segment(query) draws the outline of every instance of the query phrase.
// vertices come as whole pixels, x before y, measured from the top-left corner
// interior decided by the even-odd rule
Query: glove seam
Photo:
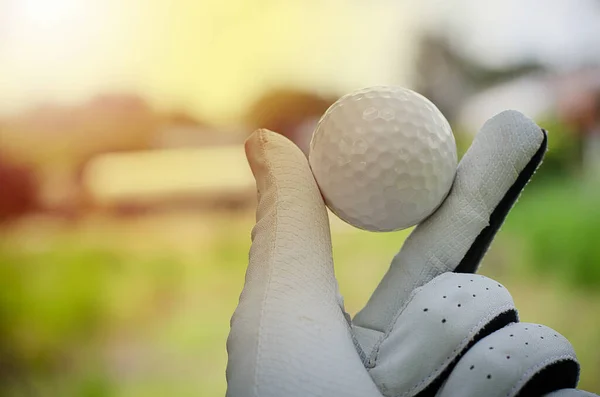
[[[556,362],[564,360],[570,360],[577,361],[576,357],[572,354],[561,354],[563,355],[553,356],[546,359],[540,363],[529,368],[523,375],[515,384],[512,389],[507,392],[505,396],[508,397],[512,397],[531,379],[532,375],[536,373],[541,369],[545,367],[552,362]]]
[[[261,152],[260,155],[264,160],[267,173],[267,178],[273,182],[274,200],[275,205],[273,207],[274,215],[273,236],[272,243],[269,245],[270,251],[267,257],[269,258],[270,262],[267,267],[267,277],[265,286],[265,290],[260,307],[257,336],[257,348],[255,361],[254,384],[253,388],[255,396],[259,396],[259,373],[261,368],[260,363],[262,362],[261,358],[262,332],[264,316],[266,309],[266,303],[268,298],[272,276],[274,257],[275,248],[277,244],[278,228],[278,204],[279,206],[277,180],[273,177],[271,169],[271,164],[266,155],[265,145],[268,143],[263,132],[259,136],[260,143],[259,147]]]
[[[474,336],[474,332],[482,328],[482,324],[487,324],[489,320],[496,317],[500,314],[510,310],[514,310],[515,308],[513,304],[508,303],[498,308],[493,312],[483,318],[475,325],[469,329],[467,336],[464,337],[450,354],[448,358],[442,362],[439,366],[426,377],[421,380],[407,391],[400,396],[406,396],[408,395],[423,384],[435,377],[450,363],[456,358],[456,353],[464,348]]]
[[[376,366],[379,358],[380,350],[381,346],[386,340],[396,327],[399,318],[404,311],[407,306],[411,303],[416,295],[422,290],[424,286],[423,285],[416,288],[413,287],[412,291],[405,303],[398,309],[397,313],[393,316],[393,320],[391,324],[387,330],[383,332],[383,334],[373,347],[373,351],[370,355],[370,358],[368,362],[368,368],[372,369]],[[433,285],[437,284],[439,281],[439,275],[429,282]]]
[[[381,345],[384,343],[394,329],[398,319],[402,313],[408,305],[414,298],[420,289],[420,287],[412,292],[408,299],[400,308],[397,313],[394,317],[394,320],[388,330],[385,331],[373,348],[373,353],[370,355],[372,359],[369,359],[368,366],[369,369],[376,367],[380,352]]]

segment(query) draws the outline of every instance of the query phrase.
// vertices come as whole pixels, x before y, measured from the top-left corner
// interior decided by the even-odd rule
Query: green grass
[[[244,282],[253,216],[248,214],[236,217],[171,216],[129,221],[94,219],[72,226],[51,220],[36,219],[3,232],[0,248],[0,348],[5,359],[1,394],[14,397],[31,395],[28,391],[35,390],[39,396],[141,397],[164,396],[223,396],[225,391],[226,342],[230,320]],[[581,278],[572,276],[566,284],[561,276],[539,278],[536,249],[528,238],[535,239],[542,226],[543,211],[536,215],[535,201],[522,200],[486,258],[482,273],[495,277],[509,288],[519,306],[522,320],[544,323],[555,328],[572,341],[583,365],[581,388],[600,392],[600,319],[600,295],[589,288],[583,291],[575,287]],[[344,229],[335,232],[333,237],[336,272],[348,311],[354,313],[362,307],[386,270],[390,260],[402,243],[408,232],[377,234]],[[554,230],[563,238],[570,234],[576,235],[557,249],[569,250],[577,242],[578,228],[567,226],[564,231]],[[565,270],[557,264],[544,269],[544,273],[559,275]],[[569,262],[570,254],[553,253],[557,263]],[[556,197],[552,202],[556,205],[563,203]]]
[[[559,180],[552,183],[541,183],[532,187],[518,204],[508,218],[506,230],[520,240],[525,261],[524,267],[539,276],[547,276],[555,278],[573,287],[584,288],[592,290],[600,286],[600,245],[598,241],[600,234],[600,180],[572,179]]]

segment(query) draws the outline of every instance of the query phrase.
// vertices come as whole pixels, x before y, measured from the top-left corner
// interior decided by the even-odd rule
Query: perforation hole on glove
[[[478,395],[485,390],[495,390],[494,395],[510,397],[521,396],[539,396],[554,390],[571,387],[577,384],[579,368],[572,348],[567,340],[550,328],[538,324],[516,323],[505,327],[482,339],[463,356],[440,390],[440,396],[449,396],[460,395],[465,397]]]

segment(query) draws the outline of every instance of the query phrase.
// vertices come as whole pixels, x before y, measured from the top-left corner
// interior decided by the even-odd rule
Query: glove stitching
[[[505,396],[508,397],[514,396],[531,378],[533,374],[537,373],[539,370],[545,367],[552,362],[556,362],[564,360],[570,360],[577,361],[576,357],[571,354],[561,354],[563,355],[553,356],[532,367],[520,378],[509,392],[507,392]]]
[[[262,132],[259,136],[260,143],[259,147],[261,151],[261,156],[264,160],[267,173],[267,180],[269,180],[273,183],[274,191],[274,201],[275,205],[273,206],[274,216],[274,224],[273,228],[274,232],[274,237],[270,246],[270,251],[268,256],[271,260],[267,267],[267,274],[265,292],[260,306],[259,321],[257,335],[257,349],[255,362],[254,381],[253,389],[255,396],[259,396],[259,375],[261,364],[262,339],[261,337],[263,326],[263,322],[265,310],[271,283],[274,257],[273,254],[277,243],[278,229],[278,207],[279,201],[277,195],[279,190],[277,186],[277,179],[273,177],[271,169],[271,164],[266,155],[265,147],[267,143],[264,135]]]
[[[422,288],[418,288],[413,290],[413,291],[407,300],[399,309],[397,313],[393,318],[394,320],[388,330],[382,335],[373,348],[373,352],[371,355],[371,359],[369,359],[368,366],[367,368],[371,369],[375,367],[379,358],[380,350],[381,346],[392,332],[396,324],[398,319],[407,306],[421,289]],[[432,281],[434,282],[438,280]]]
[[[394,329],[397,323],[399,318],[407,306],[411,303],[414,298],[423,288],[422,286],[415,288],[413,283],[412,291],[409,297],[405,303],[398,309],[397,313],[393,316],[393,320],[391,324],[387,330],[383,334],[373,347],[373,352],[371,353],[367,368],[371,369],[375,367],[379,358],[380,350],[381,346],[387,339]],[[440,282],[438,277],[430,281],[431,285],[435,285]],[[430,255],[430,258],[434,256],[435,255]]]

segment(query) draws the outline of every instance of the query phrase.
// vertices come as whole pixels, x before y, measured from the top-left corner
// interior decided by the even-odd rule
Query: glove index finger
[[[415,228],[400,251],[394,258],[388,271],[364,309],[357,314],[354,323],[361,327],[384,331],[404,304],[414,289],[423,285],[444,272],[475,272],[481,260],[515,201],[541,162],[547,147],[547,135],[536,123],[519,112],[510,110],[501,113],[487,121],[476,136],[471,146],[459,164],[453,186],[447,198],[437,211]]]

